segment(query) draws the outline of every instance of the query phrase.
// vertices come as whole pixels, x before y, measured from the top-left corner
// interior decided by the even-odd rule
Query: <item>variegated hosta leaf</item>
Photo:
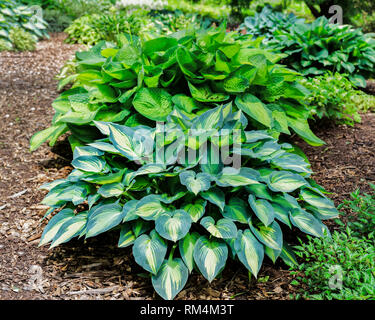
[[[74,159],[79,157],[82,156],[100,156],[104,155],[104,152],[95,148],[91,146],[84,146],[80,147],[77,147],[74,149],[73,156]]]
[[[88,146],[91,146],[99,150],[104,151],[110,153],[116,154],[120,154],[120,153],[112,144],[105,142],[98,141],[93,143],[88,144]],[[110,133],[108,128],[108,132],[104,134],[107,135],[111,134]],[[97,123],[96,121],[96,127],[97,125],[98,121]]]
[[[134,178],[140,175],[146,175],[158,173],[162,172],[165,170],[165,166],[161,164],[147,164],[137,169],[139,170],[127,174],[124,180],[124,184],[128,186]]]
[[[125,222],[135,220],[139,218],[139,217],[136,213],[136,208],[138,201],[139,200],[132,200],[128,201],[124,204],[122,214],[123,218],[123,222]]]
[[[177,210],[172,212],[166,212],[162,214],[156,219],[155,224],[155,228],[158,233],[164,238],[175,242],[178,240],[183,238],[187,234],[190,229],[192,221],[190,215],[186,211],[182,210]]]
[[[267,246],[264,247],[266,255],[271,259],[273,263],[275,263],[277,259],[280,255],[282,250],[276,250],[271,248]]]
[[[271,190],[277,192],[292,192],[297,189],[307,184],[306,180],[301,176],[298,174],[293,173],[286,171],[278,171],[271,173],[268,180],[268,185]]]
[[[326,234],[327,230],[326,226],[319,220],[305,210],[293,209],[293,210],[289,212],[290,219],[293,225],[300,229],[302,231],[310,235],[318,237],[322,237]]]
[[[156,195],[149,195],[144,197],[140,200],[139,201],[136,206],[136,214],[140,217],[146,220],[156,220],[161,213],[166,212],[166,210],[160,201],[160,196]]]
[[[230,199],[228,204],[225,207],[223,214],[224,217],[236,221],[246,224],[247,224],[250,217],[250,211],[248,206],[246,202],[239,198],[235,197]]]
[[[68,219],[63,223],[54,237],[50,247],[50,249],[57,246],[58,245],[67,242],[73,238],[79,235],[86,225],[87,221],[87,217],[88,213],[86,212],[82,212],[69,219]]]
[[[182,260],[178,258],[174,259],[169,259],[164,261],[159,270],[157,274],[152,276],[152,284],[155,290],[163,299],[168,300],[172,300],[183,288],[187,282],[189,273],[187,268]]]
[[[266,200],[260,199],[256,199],[253,195],[249,195],[248,201],[252,209],[258,218],[262,221],[265,226],[268,226],[274,221],[275,215],[273,208],[270,203]]]
[[[252,194],[258,198],[261,198],[267,200],[272,201],[273,198],[269,191],[267,186],[264,184],[253,184],[245,187],[248,192]]]
[[[81,180],[101,185],[112,184],[112,183],[121,182],[123,176],[126,170],[126,169],[119,171],[115,173],[107,174],[103,175],[99,174],[91,175],[86,177],[82,177]]]
[[[104,185],[99,188],[97,192],[103,197],[105,198],[114,197],[119,197],[124,191],[124,186],[123,184],[119,182],[114,182],[116,183],[106,184]]]
[[[282,231],[279,225],[276,221],[272,222],[269,226],[265,226],[261,224],[254,226],[252,222],[250,220],[249,222],[250,228],[252,232],[260,242],[261,242],[266,246],[271,248],[275,250],[280,250],[282,249],[283,241],[283,236]]]
[[[216,181],[219,186],[224,187],[231,187],[229,186],[235,187],[248,185],[253,184],[258,184],[259,176],[258,172],[250,168],[241,168],[240,170],[230,167],[225,167],[222,172],[219,176]]]
[[[195,245],[193,254],[195,263],[204,277],[211,282],[224,267],[228,256],[228,249],[226,244],[222,240],[216,239],[209,239],[205,236],[201,236],[197,241]]]
[[[154,230],[148,235],[144,234],[138,237],[135,241],[133,247],[133,255],[137,263],[146,270],[156,275],[159,270],[164,258],[167,251],[167,245],[163,239]]]
[[[291,228],[292,228],[292,226],[289,217],[289,210],[291,210],[291,208],[283,206],[277,203],[271,202],[270,203],[273,208],[275,217],[275,219],[276,219],[282,222]]]
[[[305,188],[301,190],[300,195],[302,199],[312,206],[307,208],[314,212],[320,219],[328,219],[332,218],[337,217],[339,213],[338,212],[334,205],[333,201],[327,198],[322,196],[311,190]]]
[[[41,239],[39,245],[40,246],[44,245],[49,242],[53,240],[59,229],[63,224],[65,222],[71,218],[74,217],[74,211],[71,209],[63,209],[58,213],[54,216],[51,219],[45,228],[41,237]]]
[[[215,221],[212,217],[208,216],[202,219],[200,223],[208,232],[215,237],[219,238],[228,239],[236,237],[237,232],[237,228],[235,224],[229,219],[224,218],[219,220],[215,223]]]
[[[193,203],[186,204],[186,205],[182,207],[183,210],[187,212],[190,216],[193,222],[198,222],[200,218],[204,215],[207,202],[201,199],[199,199]]]
[[[256,239],[249,229],[244,230],[246,231],[239,230],[238,233],[237,238],[235,242],[235,248],[237,255],[239,259],[252,274],[256,277],[261,267],[264,256],[264,248],[262,244]]]
[[[77,169],[87,172],[98,173],[103,172],[107,172],[108,170],[106,166],[106,162],[101,158],[96,156],[80,156],[82,157],[75,158],[72,162],[72,166]]]
[[[282,250],[280,254],[280,258],[284,261],[284,263],[291,267],[299,265],[298,264],[297,259],[294,253],[292,248],[286,243],[284,241],[284,244]]]
[[[118,243],[118,247],[126,247],[132,244],[133,244],[136,239],[136,237],[129,224],[125,224],[123,225],[122,225],[119,239]]]
[[[86,238],[92,237],[109,230],[121,223],[123,217],[122,210],[122,206],[117,203],[111,203],[113,204],[99,205],[90,210],[88,218],[87,229],[86,234]]]
[[[199,173],[197,174],[193,171],[184,171],[179,174],[181,184],[186,186],[188,190],[192,192],[196,195],[200,192],[205,191],[209,189],[211,184],[211,178],[209,174],[203,173]]]
[[[206,200],[217,206],[223,211],[225,206],[225,195],[223,191],[216,187],[214,187],[209,190],[205,192],[200,193],[200,196]]]
[[[188,268],[189,272],[193,271],[194,263],[193,253],[196,242],[200,236],[198,233],[194,232],[195,233],[187,233],[186,235],[183,239],[179,240],[179,248],[180,254],[185,264]]]
[[[310,169],[310,164],[305,161],[302,157],[295,154],[290,153],[286,153],[281,156],[273,159],[271,161],[272,164],[282,169],[287,170],[291,170],[302,173],[313,173]]]
[[[153,226],[151,223],[140,218],[132,222],[132,230],[135,236],[137,237],[153,228]]]

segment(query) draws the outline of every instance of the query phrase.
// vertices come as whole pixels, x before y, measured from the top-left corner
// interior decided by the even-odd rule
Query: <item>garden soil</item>
[[[29,140],[34,133],[49,126],[53,115],[51,103],[58,95],[54,78],[66,60],[72,57],[78,46],[63,43],[64,34],[53,34],[49,40],[39,42],[36,51],[23,53],[5,52],[0,53],[0,245],[0,299],[29,299],[56,299],[60,300],[85,299],[161,299],[153,290],[149,279],[144,277],[144,272],[133,260],[130,249],[117,249],[118,234],[113,232],[88,240],[76,240],[51,250],[46,247],[38,247],[39,239],[46,221],[40,222],[47,208],[39,203],[47,192],[37,189],[43,183],[67,176],[73,168],[69,166],[71,154],[63,136],[54,150],[45,144],[33,153],[29,153]],[[363,122],[352,127],[320,124],[314,126],[314,132],[327,143],[321,147],[311,147],[296,137],[292,138],[307,155],[311,162],[315,180],[330,192],[337,205],[358,187],[363,191],[369,191],[368,182],[375,182],[375,114],[363,115]],[[281,300],[290,299],[297,290],[291,283],[295,277],[281,261],[276,264],[265,262],[257,279],[249,278],[247,270],[239,264],[233,262],[228,265],[221,277],[210,284],[201,276],[194,273],[176,299],[274,299]],[[331,230],[337,228],[333,222],[327,222]]]

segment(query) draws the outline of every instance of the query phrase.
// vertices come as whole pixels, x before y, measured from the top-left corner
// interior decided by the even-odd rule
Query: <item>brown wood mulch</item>
[[[78,47],[62,43],[64,34],[54,34],[49,41],[39,42],[36,52],[16,53],[0,53],[0,271],[0,299],[160,299],[153,291],[149,280],[141,276],[145,272],[133,262],[130,249],[120,249],[116,247],[118,234],[109,233],[84,242],[76,240],[52,250],[37,245],[44,225],[39,222],[47,209],[39,204],[46,192],[37,189],[42,183],[66,176],[70,171],[69,161],[53,153],[46,144],[31,154],[28,150],[30,137],[36,132],[48,126],[53,116],[51,102],[57,97],[55,75],[67,59],[72,56]],[[327,142],[323,147],[311,147],[297,139],[296,140],[311,161],[316,181],[327,189],[337,205],[357,188],[368,191],[368,182],[375,181],[375,114],[363,115],[363,122],[352,127],[330,125],[313,128],[318,136]],[[265,261],[257,280],[249,279],[247,271],[239,264],[231,262],[220,278],[210,284],[201,276],[193,274],[177,299],[287,299],[297,290],[290,283],[294,278],[282,263],[273,264]]]

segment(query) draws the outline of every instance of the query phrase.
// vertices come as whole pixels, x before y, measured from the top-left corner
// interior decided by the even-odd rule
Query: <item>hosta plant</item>
[[[366,87],[365,79],[369,79],[374,75],[375,57],[375,40],[371,34],[365,34],[359,29],[355,29],[348,25],[331,24],[325,17],[320,17],[311,24],[307,24],[299,22],[292,26],[288,31],[276,30],[274,33],[274,38],[271,42],[273,47],[288,55],[284,62],[298,71],[307,76],[313,76],[322,74],[326,71],[345,73],[350,75],[350,79],[355,85]]]
[[[32,36],[32,35],[21,28],[14,28],[10,30],[9,37],[11,40],[14,49],[20,51],[31,51],[35,50],[36,44],[36,40]]]
[[[260,13],[255,13],[255,16],[250,16],[245,18],[243,23],[240,25],[239,30],[245,30],[247,35],[248,34],[254,37],[252,38],[264,37],[264,41],[266,42],[273,39],[273,33],[277,30],[288,31],[290,27],[299,21],[303,22],[303,19],[298,19],[293,13],[287,14],[280,12],[274,11],[272,7],[268,6],[265,6]]]
[[[131,127],[105,122],[95,122],[95,126],[102,132],[105,138],[74,150],[73,171],[68,177],[47,184],[41,187],[50,191],[41,203],[51,207],[47,214],[60,209],[50,220],[41,237],[40,245],[50,243],[52,248],[75,237],[89,238],[110,230],[116,230],[119,234],[118,247],[132,246],[134,260],[149,273],[156,292],[165,299],[173,299],[184,287],[190,273],[199,272],[209,281],[213,281],[224,268],[228,259],[238,260],[256,277],[265,258],[270,258],[274,263],[279,256],[288,264],[295,263],[293,253],[284,239],[285,230],[296,228],[310,235],[320,237],[328,234],[328,230],[321,220],[336,216],[337,212],[332,201],[325,197],[324,190],[310,178],[311,172],[309,163],[295,152],[294,148],[288,143],[281,144],[264,130],[246,131],[247,121],[244,112],[233,110],[230,102],[207,111],[193,119],[189,119],[176,108],[168,115],[166,123],[159,123],[155,128],[144,126]]]
[[[234,107],[243,111],[250,121],[249,126],[260,129],[269,129],[276,134],[281,133],[290,134],[292,130],[314,146],[324,143],[312,133],[307,122],[309,111],[301,102],[306,94],[306,89],[297,82],[299,78],[297,73],[276,62],[285,55],[271,53],[266,50],[257,48],[253,41],[234,33],[226,33],[226,28],[223,24],[220,28],[202,29],[198,30],[190,29],[181,31],[174,34],[145,41],[140,41],[135,37],[122,35],[118,37],[119,45],[102,42],[85,52],[76,52],[78,74],[75,78],[72,89],[64,92],[51,104],[56,112],[51,127],[35,134],[31,140],[31,150],[35,149],[48,139],[52,145],[61,134],[69,130],[73,133],[71,140],[77,143],[87,143],[100,136],[100,132],[95,128],[93,121],[108,121],[133,126],[137,124],[148,124],[152,121],[164,121],[176,105],[187,117],[192,118],[220,103],[232,102]]]

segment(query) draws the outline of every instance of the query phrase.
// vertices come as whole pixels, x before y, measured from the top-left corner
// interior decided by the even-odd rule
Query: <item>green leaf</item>
[[[152,284],[155,290],[163,299],[168,300],[172,300],[183,288],[187,282],[189,273],[187,268],[182,260],[178,258],[174,259],[165,260],[161,266],[157,274],[152,276]]]
[[[340,214],[339,213],[335,207],[333,201],[327,198],[320,195],[313,191],[306,188],[305,188],[301,190],[300,194],[301,198],[313,207],[308,207],[308,210],[309,209],[315,213],[320,219],[328,219],[336,217]]]
[[[247,224],[250,217],[249,207],[248,206],[245,201],[239,198],[235,197],[230,199],[228,204],[225,207],[223,214],[223,216],[229,219],[240,222],[241,223]]]
[[[63,223],[54,237],[50,247],[50,249],[57,246],[58,245],[67,242],[73,238],[79,235],[84,228],[87,222],[87,212],[82,212],[69,219],[68,219]]]
[[[302,231],[310,235],[318,237],[323,237],[326,233],[326,227],[316,218],[311,214],[305,211],[306,210],[293,209],[289,214],[292,224],[298,228]]]
[[[82,177],[81,180],[88,182],[93,183],[100,185],[106,185],[121,182],[123,176],[126,171],[126,168],[115,173],[107,174],[104,175],[98,174],[91,175],[86,177]]]
[[[92,237],[109,230],[116,226],[120,224],[123,218],[122,210],[122,206],[116,203],[111,203],[113,204],[99,205],[90,210],[87,225],[86,238]]]
[[[172,212],[164,212],[156,219],[155,224],[155,228],[158,233],[164,238],[175,242],[178,240],[183,238],[189,232],[191,225],[192,221],[189,214],[183,210],[177,210]]]
[[[254,226],[250,220],[249,222],[250,228],[252,232],[260,242],[264,244],[266,246],[272,248],[272,249],[281,251],[283,243],[283,235],[281,229],[279,225],[276,221],[272,222],[269,226],[265,226],[261,224]]]
[[[124,186],[123,184],[119,182],[114,182],[116,183],[106,184],[101,186],[97,191],[101,196],[105,198],[114,197],[119,197],[124,191]]]
[[[229,219],[224,218],[219,220],[215,223],[215,221],[212,217],[206,216],[208,217],[203,218],[200,223],[211,235],[217,238],[228,239],[230,239],[236,237],[237,232],[237,228],[235,224]]]
[[[217,206],[223,211],[225,206],[225,195],[223,191],[216,187],[214,187],[209,190],[210,191],[201,192],[200,195],[203,198],[208,201]]]
[[[44,130],[38,132],[34,134],[30,140],[30,152],[34,151],[46,141],[50,139],[54,136],[58,136],[62,135],[67,128],[68,127],[64,124],[59,124],[61,125],[55,125],[48,128]]]
[[[193,253],[195,245],[197,241],[200,236],[197,232],[192,232],[194,233],[187,233],[185,237],[183,239],[179,240],[179,248],[180,254],[186,266],[188,267],[189,273],[191,273],[194,267],[194,262]]]
[[[251,94],[244,94],[236,97],[235,103],[237,107],[248,115],[255,120],[267,127],[271,129],[272,121],[272,113],[258,98]]]
[[[288,244],[284,242],[283,248],[280,254],[280,256],[284,262],[286,264],[291,267],[299,266],[298,265],[297,259],[292,249]]]
[[[195,245],[193,254],[195,263],[204,277],[210,282],[211,282],[224,267],[228,256],[228,249],[226,244],[221,240],[209,239],[205,236],[201,236],[197,241]]]
[[[146,220],[156,220],[159,216],[161,214],[165,212],[166,212],[166,210],[160,201],[160,197],[156,195],[148,195],[143,198],[137,203],[136,208],[136,214],[140,217]]]
[[[275,166],[285,170],[291,170],[302,173],[312,173],[312,171],[308,168],[310,168],[310,164],[305,161],[302,157],[295,154],[287,153],[286,153],[276,158],[272,158],[271,163]]]
[[[261,267],[264,256],[264,248],[262,244],[258,242],[258,241],[254,236],[248,228],[244,231],[240,230],[238,233],[237,238],[235,242],[235,249],[239,259],[250,272],[256,277]]]
[[[166,90],[158,88],[141,88],[137,93],[133,101],[133,105],[137,112],[138,112],[147,118],[156,121],[166,121],[167,117],[171,112],[173,108],[172,105],[172,98],[170,94]]]
[[[325,142],[317,137],[311,130],[306,120],[302,122],[302,119],[296,119],[289,117],[288,118],[288,125],[301,137],[312,146],[320,146],[324,144],[325,144]]]
[[[94,156],[80,156],[82,157],[75,158],[72,162],[72,166],[77,169],[88,172],[97,173],[104,172],[106,167],[106,162],[101,158]]]
[[[229,95],[226,95],[222,93],[214,93],[211,89],[207,84],[198,86],[194,86],[192,83],[188,82],[188,84],[192,97],[196,100],[200,102],[221,102],[225,101],[229,99]]]
[[[167,251],[167,245],[163,239],[153,230],[149,235],[144,234],[138,237],[135,241],[133,247],[133,255],[137,263],[146,270],[150,272],[155,275],[157,274],[162,264]]]
[[[201,192],[209,189],[211,184],[211,178],[209,174],[203,173],[199,173],[197,174],[193,171],[184,171],[179,174],[179,176],[181,184],[186,186],[188,190],[192,192],[196,195]]]
[[[194,223],[198,222],[200,218],[204,215],[206,207],[207,201],[201,200],[203,199],[199,199],[192,203],[187,204],[181,208],[188,213]]]
[[[47,225],[44,230],[41,237],[39,245],[40,246],[44,245],[49,242],[52,241],[55,236],[64,222],[65,222],[73,217],[74,217],[74,211],[71,209],[63,209],[58,213],[54,216],[52,218]]]
[[[249,195],[248,201],[252,209],[261,222],[266,226],[268,226],[274,221],[275,215],[273,208],[270,203],[266,200],[260,199],[257,200],[253,195]]]
[[[292,192],[297,189],[307,184],[306,180],[301,176],[299,174],[295,174],[287,171],[276,171],[272,173],[271,173],[269,177],[267,182],[269,187],[272,191],[279,192]]]
[[[125,222],[135,220],[139,218],[137,214],[136,213],[136,207],[138,203],[138,200],[132,200],[128,201],[124,204],[122,212],[123,218],[123,222]]]
[[[225,167],[217,179],[216,182],[219,186],[223,187],[227,187],[231,186],[233,187],[244,186],[252,184],[259,184],[259,176],[258,172],[253,169],[249,168],[243,167],[239,170],[231,167]]]
[[[118,247],[124,248],[129,246],[133,244],[136,239],[136,237],[130,226],[127,224],[123,224],[125,225],[122,225],[119,239],[118,243]]]

